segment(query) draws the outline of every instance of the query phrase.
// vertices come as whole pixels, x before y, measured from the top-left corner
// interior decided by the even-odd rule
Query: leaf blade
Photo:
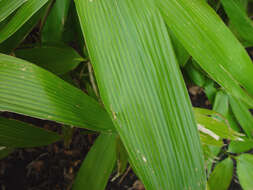
[[[210,76],[212,78],[234,96],[253,106],[253,81],[252,77],[253,69],[253,65],[250,58],[245,50],[232,33],[225,25],[215,12],[205,1],[195,0],[190,1],[186,0],[160,0],[155,2],[157,6],[161,11],[166,23],[176,36],[177,38],[198,63]]]
[[[223,190],[227,190],[231,182],[233,174],[233,162],[229,156],[228,158],[227,158],[221,162],[217,164],[213,172],[212,172],[208,181],[208,183],[210,190],[217,190],[215,189]]]
[[[59,46],[47,46],[37,47],[25,49],[20,49],[15,51],[15,55],[20,58],[36,64],[39,66],[44,68],[58,75],[61,75],[66,73],[72,70],[76,67],[77,67],[80,62],[84,60],[73,48],[63,45]]]
[[[237,173],[239,180],[240,184],[244,190],[251,190],[253,186],[252,175],[253,177],[253,156],[250,154],[241,154],[237,159]]]
[[[88,153],[78,173],[73,186],[73,190],[101,190],[105,189],[105,187],[115,164],[116,160],[116,135],[112,134],[101,134],[96,140],[94,144]]]
[[[49,72],[35,65],[23,60],[2,54],[0,54],[0,111],[7,111],[14,112],[42,119],[51,120],[69,125],[86,128],[93,130],[104,131],[113,130],[113,125],[107,113],[95,100],[88,96],[80,90],[76,88]]]
[[[6,18],[17,9],[28,0],[15,0],[11,1],[7,0],[1,0],[0,3],[0,22],[4,20]]]
[[[20,121],[12,120],[1,117],[0,118],[0,144],[7,147],[16,148],[23,148],[41,146],[47,145],[55,142],[60,140],[62,138],[57,133],[45,130],[46,129],[35,127],[33,126]]]
[[[0,31],[0,43],[1,43],[7,39],[12,35],[20,28],[24,25],[26,21],[27,21],[41,8],[49,1],[47,0],[29,0],[17,11],[13,17]]]
[[[188,96],[186,94],[186,90],[173,52],[166,28],[159,13],[156,9],[152,9],[150,4],[143,1],[114,1],[116,0],[102,1],[75,0],[78,14],[98,83],[102,99],[115,124],[123,143],[128,151],[131,162],[147,189],[182,189],[191,187],[193,189],[205,189],[205,175],[203,171],[203,163],[199,139]],[[183,107],[184,112],[178,111],[176,104]],[[189,126],[182,129],[181,127],[185,121],[188,123],[183,126]],[[192,154],[198,155],[193,159]],[[187,165],[187,167],[182,168],[182,165]],[[162,75],[163,79],[159,78],[160,74]],[[182,120],[183,114],[186,119]],[[166,117],[169,111],[170,116]],[[184,139],[179,140],[183,135]],[[166,127],[168,126],[178,126],[176,127]],[[185,137],[185,133],[190,134]],[[191,175],[191,179],[186,176]],[[170,139],[170,142],[164,139]],[[176,147],[174,142],[178,143]],[[168,70],[170,74],[166,73]],[[181,161],[179,164],[179,157]]]

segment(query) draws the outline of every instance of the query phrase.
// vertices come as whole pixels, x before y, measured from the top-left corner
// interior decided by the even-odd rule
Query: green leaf
[[[73,186],[73,190],[101,190],[105,189],[108,180],[110,176],[116,161],[116,135],[112,134],[101,134],[97,139],[86,157],[78,173]]]
[[[136,1],[128,0],[121,1],[115,0],[98,1],[94,0],[76,0],[76,6],[82,28],[95,73],[102,100],[112,119],[127,151],[131,162],[138,176],[144,184],[147,190],[168,189],[193,189],[204,190],[206,185],[202,151],[196,125],[187,91],[175,57],[165,24],[158,11],[149,1],[141,0]]]
[[[76,88],[49,72],[35,65],[23,60],[2,54],[0,54],[0,111],[7,111],[14,112],[38,118],[55,121],[61,123],[74,126],[86,128],[93,130],[109,130],[113,129],[113,125],[107,113],[94,99],[88,96],[80,90]]]
[[[235,28],[241,38],[245,41],[252,46],[253,46],[253,24],[252,20],[248,17],[246,10],[242,4],[242,2],[238,0],[221,0],[221,2],[224,8],[226,13],[228,16],[230,20],[230,24],[234,26],[232,27]]]
[[[68,46],[62,45],[60,46],[47,46],[37,47],[25,49],[20,49],[15,51],[15,55],[20,58],[24,59],[48,70],[58,75],[64,74],[72,70],[79,65],[80,62],[84,60],[74,49]]]
[[[216,94],[214,103],[213,107],[213,111],[214,110],[219,113],[223,115],[227,121],[226,120],[227,125],[236,131],[241,131],[240,128],[237,123],[236,119],[234,117],[233,113],[229,104],[229,97],[225,92],[220,90]],[[220,119],[222,118],[218,117],[216,118],[220,118]]]
[[[210,117],[200,114],[195,113],[195,117],[197,121],[199,130],[200,131],[211,136],[212,137],[217,140],[223,139],[238,140],[243,140],[239,137],[243,135],[237,132],[232,129],[222,121],[218,120],[214,118]]]
[[[1,0],[0,1],[0,22],[2,21],[10,15],[24,3],[28,0]]]
[[[210,79],[207,79],[205,84],[204,87],[204,91],[209,101],[213,104],[217,90],[215,86],[215,82]]]
[[[60,140],[61,138],[58,134],[50,131],[27,124],[23,122],[13,120],[0,117],[0,145],[1,145],[14,148],[20,148],[31,147],[42,146],[50,144]]]
[[[228,95],[224,92],[223,91],[219,91],[216,93],[215,100],[213,106],[213,110],[223,115],[224,116],[228,113],[229,107],[229,99]]]
[[[189,59],[190,57],[189,53],[186,51],[182,44],[178,41],[176,37],[172,32],[172,31],[168,29],[174,49],[178,62],[181,67],[184,67]]]
[[[117,156],[117,167],[118,171],[117,172],[117,176],[121,175],[126,169],[128,162],[128,155],[126,150],[120,138],[117,138],[116,152]]]
[[[161,11],[166,23],[185,48],[204,70],[218,83],[234,96],[241,99],[253,107],[253,79],[252,75],[253,71],[253,65],[249,56],[243,47],[215,12],[205,1],[195,0],[153,0]]]
[[[46,9],[45,8],[47,7],[44,7],[33,15],[18,31],[2,43],[0,43],[0,52],[7,54],[10,54],[14,49],[18,47],[18,46],[26,37],[38,23],[39,21]]]
[[[18,10],[10,21],[1,29],[0,30],[0,43],[1,43],[7,39],[12,35],[28,21],[36,12],[46,4],[48,0],[29,0],[25,2],[23,6],[19,9]]]
[[[253,138],[253,117],[251,113],[245,104],[242,102],[233,98],[234,97],[230,97],[230,102],[232,109],[233,112],[236,118],[240,124],[240,125],[245,133],[249,138]]]
[[[243,154],[238,157],[237,158],[237,173],[239,180],[241,187],[242,185],[243,190],[252,190],[253,184],[253,155],[249,154]]]
[[[244,138],[243,141],[232,141],[229,145],[228,152],[235,153],[240,153],[248,151],[252,149],[253,149],[253,141],[252,139],[248,139]]]
[[[213,172],[212,172],[208,181],[209,186],[210,190],[226,190],[228,189],[232,179],[233,173],[233,162],[229,156],[228,158],[227,158],[216,165]]]
[[[67,18],[69,10],[70,2],[72,1],[68,0],[56,0],[47,18],[44,26],[42,32],[42,41],[43,43],[50,42],[59,42],[62,40],[62,36]]]
[[[209,145],[213,146],[222,147],[224,145],[222,139],[219,138],[218,140],[214,138],[208,134],[204,133],[200,133],[200,138],[203,145]]]
[[[196,61],[192,60],[188,62],[185,67],[185,70],[187,74],[193,83],[198,86],[203,87],[204,87],[204,86],[206,82],[206,77],[194,66],[193,62],[194,62]]]

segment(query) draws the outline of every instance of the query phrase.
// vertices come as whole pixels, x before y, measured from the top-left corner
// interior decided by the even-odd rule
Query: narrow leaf
[[[212,78],[234,96],[241,99],[245,102],[253,107],[253,80],[252,76],[253,70],[253,65],[250,58],[244,48],[215,12],[205,1],[195,0],[156,0],[155,2],[157,6],[161,11],[166,23],[178,39],[186,49],[199,64],[210,76]]]
[[[18,46],[26,37],[38,23],[39,21],[46,9],[45,8],[47,7],[44,7],[33,15],[18,31],[2,43],[0,43],[0,51],[1,53],[10,54],[14,49],[18,47]]]
[[[192,63],[196,61],[192,60],[188,62],[185,67],[185,72],[186,70],[187,75],[195,85],[202,87],[204,87],[205,84],[207,79],[206,78],[194,65],[194,64]]]
[[[24,3],[28,0],[1,0],[0,1],[0,22],[4,20],[6,18],[17,9]]]
[[[241,131],[240,127],[239,127],[237,122],[232,111],[229,103],[230,103],[229,97],[225,92],[220,90],[216,94],[214,103],[213,107],[213,111],[214,110],[219,113],[223,115],[227,121],[227,125],[233,129],[237,131]],[[222,118],[218,117],[216,117],[220,119]]]
[[[0,31],[0,43],[1,43],[7,39],[12,35],[20,28],[24,25],[26,21],[27,21],[42,7],[46,4],[48,0],[29,0],[25,2],[23,6],[19,9],[18,10],[13,17]]]
[[[230,20],[230,24],[234,27],[242,39],[252,46],[253,46],[253,24],[252,20],[248,17],[246,10],[242,5],[242,4],[243,3],[238,0],[221,0],[221,2]]]
[[[199,137],[190,102],[171,44],[166,27],[159,12],[149,1],[141,0],[136,1],[128,0],[121,1],[115,0],[98,1],[94,0],[75,0],[81,25],[86,41],[91,61],[93,65],[101,96],[105,106],[111,116],[129,155],[131,163],[147,190],[162,189],[192,189],[205,190],[205,178],[202,152]]]
[[[229,157],[224,160],[216,165],[213,172],[212,172],[208,181],[208,183],[210,190],[226,190],[228,189],[232,179],[233,173],[233,161]]]
[[[229,145],[228,152],[235,153],[240,153],[248,151],[252,149],[253,149],[253,141],[252,139],[248,139],[244,138],[243,141],[232,141]]]
[[[249,154],[241,154],[237,159],[237,173],[239,180],[241,187],[242,185],[243,190],[252,190],[253,184],[253,155]]]
[[[86,157],[78,173],[73,186],[73,190],[101,190],[105,189],[108,180],[111,174],[116,161],[116,135],[112,134],[101,134],[97,139]]]
[[[189,59],[190,57],[189,53],[186,51],[182,44],[178,41],[176,37],[172,32],[172,31],[168,29],[174,49],[178,62],[181,67],[184,67]]]
[[[242,102],[237,100],[232,97],[230,97],[230,102],[233,112],[234,113],[236,118],[240,124],[240,125],[244,131],[246,135],[250,138],[252,138],[253,136],[253,117],[251,113],[248,109],[246,105]]]
[[[50,42],[60,42],[62,39],[62,35],[64,30],[65,22],[66,22],[69,10],[70,2],[72,1],[68,0],[56,0],[47,18],[44,26],[42,32],[42,41],[43,43]]]
[[[113,129],[113,125],[106,111],[94,100],[78,89],[49,72],[35,65],[23,60],[2,54],[0,54],[0,111],[7,111],[14,112],[42,119],[50,120],[69,125],[86,128],[93,130],[106,130]]]
[[[73,48],[63,45],[59,46],[47,46],[37,47],[25,49],[20,49],[15,51],[15,55],[20,58],[24,59],[48,70],[58,75],[64,74],[74,69],[80,62],[84,60]]]
[[[32,126],[23,122],[8,119],[1,117],[0,118],[0,144],[4,146],[15,148],[20,148],[31,147],[42,146],[50,144],[60,140],[61,138],[57,133],[51,132],[44,129]]]

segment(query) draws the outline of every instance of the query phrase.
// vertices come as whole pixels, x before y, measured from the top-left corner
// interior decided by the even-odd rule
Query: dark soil
[[[69,148],[64,147],[64,143],[60,142],[44,147],[24,149],[18,149],[16,150],[6,158],[0,161],[0,190],[70,190],[76,174],[82,162],[93,143],[97,135],[85,135],[81,134],[82,129],[76,129],[74,133],[72,141]],[[112,182],[110,180],[107,186],[106,190],[144,190],[139,181],[132,171],[130,170],[123,179],[120,178]],[[61,128],[59,124],[53,122],[36,119],[11,113],[0,113],[0,115],[17,119],[23,121],[61,133]],[[199,107],[212,108],[201,89],[196,89],[196,93],[190,94],[191,99],[194,106]],[[240,190],[241,188],[237,183],[233,182],[231,186],[230,190]],[[136,188],[132,187],[136,186]]]

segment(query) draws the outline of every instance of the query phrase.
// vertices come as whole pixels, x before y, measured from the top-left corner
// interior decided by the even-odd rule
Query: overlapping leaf
[[[42,7],[49,1],[47,0],[29,0],[25,2],[23,6],[19,9],[18,10],[13,17],[0,31],[0,44],[12,35],[20,28]]]
[[[249,138],[253,138],[253,117],[251,113],[247,107],[247,105],[242,102],[239,101],[232,97],[230,97],[230,101],[233,112],[234,113],[236,118],[240,124],[245,133]]]
[[[205,1],[195,0],[154,0],[154,1],[161,11],[166,23],[182,44],[191,55],[207,73],[223,87],[234,96],[242,100],[253,107],[253,80],[252,76],[253,70],[253,65],[250,58],[244,48],[215,12]]]
[[[246,0],[241,1],[237,0],[221,0],[221,2],[230,20],[230,24],[235,28],[239,35],[243,40],[246,44],[252,46],[253,44],[253,24],[252,20],[248,17],[246,10],[243,5],[243,1],[244,3],[248,4]]]
[[[108,130],[113,128],[113,125],[106,111],[92,98],[88,96],[80,90],[76,88],[49,72],[35,65],[23,60],[10,56],[0,54],[0,111],[7,111],[14,112],[42,119],[51,120],[70,125],[96,130]]]
[[[102,99],[114,122],[129,155],[131,163],[147,190],[168,189],[205,189],[205,178],[202,154],[199,138],[190,103],[171,45],[166,27],[157,9],[148,1],[140,0],[136,1],[126,0],[122,1],[114,0],[99,1],[95,0],[76,0],[76,5],[82,27],[95,73]]]
[[[13,1],[7,0],[1,0],[0,3],[0,22],[4,20],[6,18],[17,9],[24,3],[28,0],[11,0]]]
[[[1,53],[10,54],[26,37],[38,23],[40,19],[44,13],[46,9],[46,7],[44,7],[34,14],[29,20],[10,37],[6,40],[4,42],[0,43],[0,51]]]

